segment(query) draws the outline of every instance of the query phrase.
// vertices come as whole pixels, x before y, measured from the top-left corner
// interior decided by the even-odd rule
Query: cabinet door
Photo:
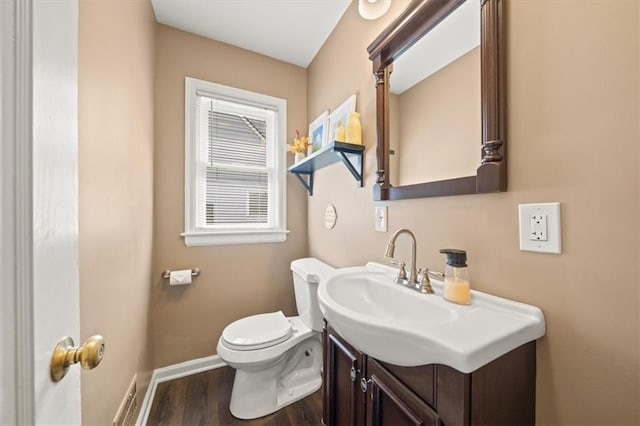
[[[375,361],[369,358],[367,364],[368,385],[367,390],[369,397],[367,404],[367,426],[412,425],[438,426],[441,424],[437,413],[400,381],[394,377]]]
[[[352,347],[339,336],[329,328],[326,339],[326,364],[325,385],[326,389],[325,398],[325,421],[328,426],[341,426],[364,425],[364,410],[365,398],[360,388],[360,381],[363,376],[364,355]]]

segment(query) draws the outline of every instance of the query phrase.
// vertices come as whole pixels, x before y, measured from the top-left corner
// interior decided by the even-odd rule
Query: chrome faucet
[[[434,292],[430,284],[428,273],[428,269],[422,269],[418,272],[416,269],[416,241],[415,236],[409,229],[403,228],[396,231],[391,237],[386,248],[385,257],[392,258],[394,257],[396,239],[402,234],[408,234],[411,239],[411,256],[409,266],[409,276],[407,280],[404,262],[400,262],[400,269],[398,277],[393,281],[426,294],[433,294]]]
[[[416,256],[416,240],[414,235],[409,229],[403,228],[396,231],[391,237],[388,243],[386,248],[385,257],[392,258],[394,257],[395,247],[395,242],[399,235],[404,234],[408,234],[411,239],[411,257],[409,265],[410,273],[409,272],[408,284],[414,285],[417,284]],[[401,272],[403,269],[401,267]]]

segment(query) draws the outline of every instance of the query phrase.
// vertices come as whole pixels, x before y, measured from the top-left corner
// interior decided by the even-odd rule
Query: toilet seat
[[[228,325],[224,330],[222,334],[222,340],[224,345],[230,349],[240,351],[249,351],[271,347],[288,340],[292,334],[292,326],[290,322],[281,311],[255,315],[240,319]]]
[[[265,363],[269,363],[274,361],[285,355],[288,350],[308,338],[320,333],[313,330],[304,324],[299,317],[295,316],[286,318],[292,325],[292,333],[290,337],[282,342],[265,348],[253,350],[243,350],[231,349],[221,336],[218,341],[216,349],[221,359],[234,368],[250,368]]]

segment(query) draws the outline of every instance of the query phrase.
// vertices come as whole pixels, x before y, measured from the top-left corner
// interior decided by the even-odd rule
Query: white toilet
[[[228,325],[224,330],[217,344],[217,352],[221,359],[236,370],[229,411],[236,417],[242,419],[252,419],[270,414],[318,390],[321,385],[322,352],[321,333],[323,325],[323,319],[317,300],[317,291],[319,280],[334,269],[314,257],[294,260],[291,264],[293,275],[295,297],[299,316],[285,317],[281,311],[242,318]]]

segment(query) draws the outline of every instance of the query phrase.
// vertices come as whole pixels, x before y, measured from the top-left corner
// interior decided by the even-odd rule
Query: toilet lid
[[[292,333],[291,323],[287,319],[281,311],[272,313],[260,314],[243,318],[232,323],[227,326],[222,333],[222,337],[224,345],[233,350],[251,350],[260,349],[276,345],[288,339]]]

